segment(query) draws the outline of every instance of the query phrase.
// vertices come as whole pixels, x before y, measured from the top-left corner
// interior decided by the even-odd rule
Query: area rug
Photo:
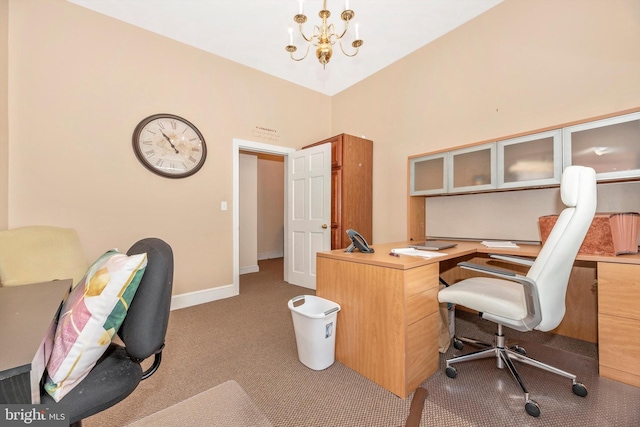
[[[192,426],[215,427],[274,427],[236,381],[231,380],[226,382],[128,425],[128,427],[179,427]]]

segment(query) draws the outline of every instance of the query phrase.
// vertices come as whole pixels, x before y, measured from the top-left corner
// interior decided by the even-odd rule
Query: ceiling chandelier
[[[293,56],[297,49],[293,42],[293,28],[289,26],[289,44],[285,48],[294,61],[300,61],[306,58],[312,44],[316,47],[316,56],[324,68],[331,58],[333,52],[332,45],[338,42],[341,50],[346,56],[352,57],[358,54],[359,48],[363,44],[363,40],[359,39],[358,30],[358,23],[355,24],[355,40],[350,44],[356,50],[350,54],[345,51],[342,44],[343,37],[346,35],[350,22],[355,15],[354,11],[349,9],[349,1],[345,0],[345,7],[340,16],[344,23],[344,29],[341,34],[336,33],[334,23],[328,24],[327,19],[332,15],[326,6],[326,0],[323,1],[323,8],[318,14],[322,21],[321,26],[315,25],[311,36],[309,38],[303,31],[303,24],[307,21],[307,17],[303,12],[303,0],[299,0],[299,12],[295,15],[293,19],[299,26],[299,32],[308,45],[304,56],[297,58]]]

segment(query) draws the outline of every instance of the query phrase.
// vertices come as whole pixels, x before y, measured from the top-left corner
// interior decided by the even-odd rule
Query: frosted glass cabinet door
[[[464,149],[457,150],[450,152],[450,163],[448,184],[449,183],[449,192],[470,192],[488,190],[496,188],[495,147],[495,143],[491,143]]]
[[[497,142],[498,188],[511,188],[559,184],[562,170],[562,138],[561,129],[529,135]]]
[[[444,194],[447,190],[446,182],[447,160],[448,156],[446,152],[439,154],[414,158],[410,160],[410,196],[416,196],[423,195]]]
[[[595,168],[597,180],[610,180],[640,177],[640,112],[563,128],[563,137],[564,167],[571,165],[581,165]]]

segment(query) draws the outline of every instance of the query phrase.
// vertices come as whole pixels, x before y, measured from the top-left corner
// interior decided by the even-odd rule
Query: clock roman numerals
[[[207,151],[204,139],[198,129],[192,124],[181,117],[170,114],[155,114],[144,119],[137,125],[133,135],[133,145],[134,151],[139,160],[146,168],[159,175],[170,178],[182,178],[192,175],[202,167],[206,158]]]
[[[190,167],[183,161],[173,161],[162,158],[158,158],[153,165],[156,167],[166,171],[170,173],[175,173],[181,171],[189,171]],[[196,159],[188,159],[191,160],[195,163]],[[155,155],[155,153],[152,154]]]

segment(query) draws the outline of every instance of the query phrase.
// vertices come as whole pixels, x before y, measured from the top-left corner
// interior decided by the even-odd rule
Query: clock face
[[[195,126],[181,117],[169,114],[158,114],[146,118],[139,123],[133,134],[133,146],[136,156],[143,165],[156,174],[170,178],[182,178],[192,175],[202,167],[206,158],[206,146],[203,136]]]

